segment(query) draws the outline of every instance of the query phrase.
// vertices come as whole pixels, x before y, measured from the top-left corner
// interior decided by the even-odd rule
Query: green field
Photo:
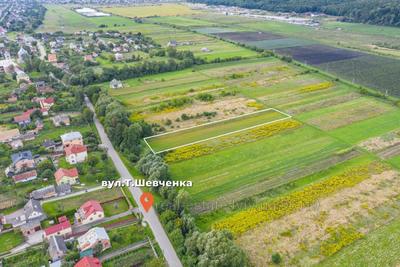
[[[329,137],[323,136],[320,132],[309,127],[305,127],[280,135],[268,138],[255,142],[235,146],[209,155],[171,164],[171,172],[174,178],[178,180],[190,178],[195,186],[189,189],[194,202],[207,201],[222,197],[229,199],[236,196],[236,201],[246,197],[249,192],[254,193],[261,189],[265,191],[272,188],[283,184],[291,180],[291,177],[285,177],[285,174],[298,168],[309,166],[323,159],[327,159],[346,147],[344,144]],[[252,188],[255,190],[244,190],[247,188]],[[241,190],[247,194],[240,194]]]
[[[162,151],[174,149],[176,147],[180,147],[192,143],[207,139],[212,139],[222,135],[225,135],[245,129],[267,124],[277,120],[288,118],[287,116],[277,111],[268,109],[264,111],[259,111],[256,113],[245,115],[227,120],[214,122],[210,124],[201,125],[195,128],[185,129],[158,136],[148,138],[147,141],[154,151]]]

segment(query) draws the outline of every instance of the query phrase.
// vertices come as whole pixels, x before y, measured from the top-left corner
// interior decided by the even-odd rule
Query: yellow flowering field
[[[326,81],[328,82],[317,83],[319,84],[314,84],[306,86],[303,87],[298,90],[302,93],[305,93],[317,91],[327,89],[333,86],[335,84],[332,82]]]
[[[315,203],[318,199],[329,195],[347,187],[351,187],[375,174],[383,172],[387,167],[381,163],[376,162],[352,168],[338,175],[330,177],[322,181],[306,186],[302,190],[296,191],[282,197],[235,214],[229,217],[216,222],[212,227],[216,229],[226,229],[237,235],[245,232],[259,225],[259,224],[277,219],[311,205]]]
[[[286,120],[265,125],[243,132],[219,138],[215,142],[195,144],[177,149],[165,155],[165,159],[167,163],[176,162],[214,153],[227,147],[234,145],[255,141],[259,139],[272,136],[282,132],[286,130],[297,128],[301,126],[300,122],[293,120]]]

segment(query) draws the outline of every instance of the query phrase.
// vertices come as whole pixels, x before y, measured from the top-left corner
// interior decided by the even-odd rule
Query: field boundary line
[[[244,131],[273,123],[285,120],[292,118],[291,115],[281,111],[274,108],[265,109],[246,114],[239,115],[235,117],[220,120],[190,127],[173,131],[147,137],[143,139],[146,144],[150,149],[153,154],[158,154],[169,151],[199,143],[229,135]],[[286,116],[285,118],[278,119],[264,123],[259,124],[241,129],[234,131],[203,139],[182,145],[171,148],[166,149],[156,152],[150,145],[147,141],[149,139],[158,137],[175,133],[196,128],[197,128],[214,124],[221,122],[232,120],[239,118],[256,114],[263,112],[269,111],[272,110]]]

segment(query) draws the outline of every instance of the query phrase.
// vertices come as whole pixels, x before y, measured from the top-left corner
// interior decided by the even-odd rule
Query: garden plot
[[[265,49],[270,50],[272,50],[282,48],[293,47],[309,45],[314,44],[315,42],[308,40],[301,39],[297,38],[278,38],[280,39],[266,40],[246,42],[247,45],[254,46]]]
[[[337,61],[342,60],[346,60],[356,58],[364,55],[364,53],[343,49],[328,46],[324,45],[310,45],[306,46],[301,46],[289,48],[285,48],[275,49],[278,53],[290,56],[299,61],[307,64],[316,65],[324,63]]]
[[[400,96],[399,84],[398,79],[400,76],[400,60],[381,56],[369,55],[364,53],[362,57],[357,57],[347,60],[343,60],[321,64],[318,67],[348,80],[362,85],[376,89],[384,94],[389,94],[395,96]]]
[[[145,138],[146,142],[154,153],[159,153],[198,143],[205,142],[216,138],[243,131],[274,122],[290,118],[290,115],[284,113],[275,109],[267,109],[258,111],[248,114],[237,116],[236,118],[220,120],[189,128],[175,131]]]
[[[274,40],[284,38],[283,36],[277,34],[264,32],[224,32],[220,33],[216,33],[217,36],[224,39],[227,39],[241,43],[253,42],[255,41],[270,40]]]
[[[213,121],[232,118],[235,117],[253,112],[257,110],[259,106],[263,107],[253,100],[241,97],[229,97],[231,98],[218,99],[218,101],[206,102],[202,102],[197,100],[189,106],[178,110],[174,109],[169,112],[142,113],[146,120],[153,123],[157,123],[164,126],[168,132],[178,128],[187,128]]]
[[[332,130],[348,125],[364,120],[381,115],[389,111],[393,111],[393,107],[384,104],[372,99],[364,98],[360,98],[341,104],[332,106],[300,115],[299,118],[305,120],[309,123],[322,129],[328,131]]]
[[[345,188],[332,195],[320,200],[313,205],[302,209],[296,212],[260,226],[240,236],[237,241],[247,252],[252,262],[257,266],[265,266],[265,260],[270,258],[272,253],[281,253],[286,264],[291,265],[310,266],[332,255],[361,238],[368,232],[376,227],[375,223],[378,219],[385,220],[376,216],[376,212],[370,212],[385,206],[391,206],[400,192],[399,187],[398,173],[392,170],[379,167],[378,168],[369,166],[370,171],[360,182],[351,187]],[[348,168],[356,177],[363,167]],[[296,262],[299,258],[302,262]],[[340,177],[340,173],[335,177]]]

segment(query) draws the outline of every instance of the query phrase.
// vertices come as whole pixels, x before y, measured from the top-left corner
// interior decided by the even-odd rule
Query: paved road
[[[147,240],[143,240],[132,244],[119,250],[115,251],[99,257],[99,260],[102,262],[128,252],[133,251],[137,249],[141,248],[145,246],[149,246],[149,244]]]
[[[39,52],[40,55],[39,58],[44,61],[45,60],[47,55],[46,54],[46,50],[43,44],[39,41],[37,41],[37,45]]]
[[[144,220],[148,223],[162,251],[167,262],[170,267],[181,267],[182,265],[163,227],[160,222],[156,212],[153,207],[146,213],[140,203],[140,197],[142,194],[142,190],[138,187],[129,187],[130,190],[139,208],[143,215]],[[100,136],[103,145],[107,146],[108,154],[113,161],[117,170],[120,174],[123,179],[134,179],[128,170],[125,166],[118,154],[112,145],[102,125],[99,121],[95,115],[94,120],[95,124]],[[94,108],[87,97],[84,98],[88,107],[94,112]]]

